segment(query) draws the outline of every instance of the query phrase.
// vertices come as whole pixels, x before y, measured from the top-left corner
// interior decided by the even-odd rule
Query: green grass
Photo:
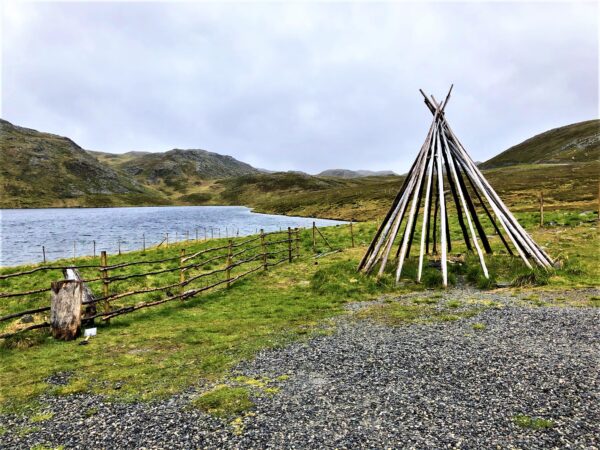
[[[266,272],[258,272],[226,289],[221,289],[184,301],[177,301],[115,318],[110,324],[98,323],[98,336],[91,339],[89,345],[56,341],[45,331],[28,332],[0,342],[0,412],[17,411],[36,415],[36,399],[42,394],[63,395],[81,392],[105,394],[109,399],[124,401],[148,400],[167,397],[197,383],[199,379],[217,382],[236,364],[252,357],[258,350],[285,345],[291,341],[332,332],[327,320],[344,312],[344,304],[349,301],[361,301],[425,289],[424,284],[415,284],[416,259],[413,252],[407,263],[400,288],[393,283],[393,263],[381,279],[357,273],[356,268],[375,230],[375,223],[359,223],[354,225],[356,248],[351,249],[348,225],[321,229],[332,245],[345,251],[317,259],[312,259],[312,239],[308,229],[302,233],[301,260],[283,264]],[[559,255],[566,261],[564,268],[551,273],[542,289],[563,289],[596,286],[598,278],[596,222],[545,228],[528,225],[535,239],[553,255]],[[361,314],[391,324],[455,320],[475,314],[485,305],[465,304],[452,308],[436,298],[427,301],[411,300],[409,305],[394,301]],[[191,243],[150,250],[109,256],[110,264],[142,259],[157,259],[179,254],[179,249],[185,245],[187,254],[199,249],[224,243],[223,239],[205,243]],[[0,281],[0,292],[13,291],[42,286],[62,277],[60,272],[37,272],[33,276]],[[487,259],[494,279],[510,281],[525,270],[518,259],[501,254]],[[178,272],[114,283],[113,292],[142,287],[159,286],[178,281]],[[47,293],[28,298],[2,299],[0,306],[1,315],[49,303]],[[460,264],[451,265],[452,274],[459,283],[478,263],[475,257],[469,256]],[[74,374],[65,386],[52,386],[45,380],[53,373],[70,371]],[[153,293],[120,302],[126,305],[160,298],[165,294]],[[24,326],[17,321],[0,322],[3,332]],[[82,269],[84,277],[95,277],[99,273],[93,269]],[[78,258],[77,264],[98,262],[93,258]],[[328,251],[327,246],[319,239],[316,251]],[[168,267],[163,264],[143,267],[143,271]],[[1,274],[25,269],[21,267],[0,269]],[[141,269],[133,267],[121,270],[118,274],[128,274]],[[91,286],[98,295],[101,286],[97,283]],[[44,321],[44,314],[37,314],[34,321]],[[428,267],[427,272],[440,274],[437,268]],[[454,253],[461,251],[456,241]],[[588,303],[598,303],[593,297]]]
[[[54,416],[54,412],[40,412],[30,417],[30,422],[33,423],[38,423],[46,421],[50,419]]]
[[[429,323],[453,321],[474,316],[483,310],[482,305],[471,305],[467,308],[459,311],[455,307],[451,306],[448,308],[433,306],[429,304],[409,304],[401,302],[391,302],[393,303],[378,304],[367,308],[361,311],[357,314],[357,318],[374,320],[390,326],[396,326],[417,323]]]
[[[218,417],[230,417],[241,414],[254,406],[254,404],[250,398],[250,392],[248,388],[244,387],[235,387],[220,385],[212,390],[202,394],[191,401],[191,406]]]
[[[555,423],[551,420],[539,418],[536,418],[521,414],[514,416],[513,420],[516,425],[522,428],[530,429],[535,430],[541,430],[551,428]]]
[[[595,141],[600,124],[600,120],[591,120],[565,126],[544,132],[510,148],[481,165],[482,168],[491,168],[518,164],[547,163],[568,163],[586,161],[597,161],[600,157],[600,149]]]

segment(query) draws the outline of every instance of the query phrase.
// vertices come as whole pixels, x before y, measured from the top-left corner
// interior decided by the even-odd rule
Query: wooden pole
[[[479,219],[473,202],[469,194],[468,189],[464,181],[461,171],[462,166],[453,159],[452,159],[456,169],[459,185],[465,195],[465,199],[470,213],[481,240],[486,253],[490,254],[492,253],[492,249],[484,229]],[[447,139],[444,134],[446,148],[450,154],[451,152]],[[480,201],[484,208],[486,211],[485,205]],[[477,195],[479,195],[476,190],[475,191]]]
[[[540,191],[539,203],[540,213],[540,227],[544,227],[544,200],[543,191]]]
[[[446,159],[450,170],[449,179],[451,175],[455,182],[460,200],[466,216],[473,243],[476,249],[485,278],[489,280],[489,275],[483,254],[479,246],[474,227],[470,216],[465,197],[460,185],[454,162],[451,158],[447,146],[445,146],[445,150],[448,154]]]
[[[231,277],[232,254],[232,249],[233,249],[232,245],[232,241],[231,238],[228,242],[228,248],[227,263],[226,261],[227,266],[226,270],[227,284],[228,289],[231,285],[230,281]]]
[[[93,240],[93,257],[96,257],[96,242],[97,241]]]
[[[313,220],[312,227],[312,241],[313,253],[316,253],[316,233],[315,228],[316,230],[316,225],[314,221]]]
[[[536,261],[541,267],[547,267],[535,252],[533,248],[538,246],[534,243],[532,247],[525,238],[526,232],[521,233],[515,225],[510,219],[511,215],[503,204],[472,161],[467,155],[465,150],[459,147],[455,147],[460,152],[456,155],[459,160],[462,160],[465,172],[476,184],[485,197],[512,241],[519,254],[528,268],[532,268],[523,250],[527,251]],[[454,141],[458,142],[453,134],[452,135]]]
[[[514,254],[508,243],[498,227],[496,214],[492,211],[490,212],[482,198],[478,190],[469,176],[466,176],[466,178],[473,191],[476,195],[481,206],[483,208],[487,215],[494,228],[495,232],[500,238],[504,245],[510,255],[514,255]],[[465,170],[461,162],[461,161],[457,161],[461,167],[464,172]],[[462,178],[461,171],[458,171],[459,178]]]
[[[288,227],[288,257],[289,263],[291,263],[293,259],[292,248],[292,236],[291,227]]]
[[[264,229],[260,229],[260,240],[261,244],[262,256],[263,267],[265,271],[268,270],[267,259],[267,249],[265,239]]]
[[[516,234],[513,236],[513,229],[504,219],[504,215],[490,196],[488,191],[484,188],[483,177],[479,177],[476,172],[472,170],[472,168],[464,157],[464,151],[455,154],[458,161],[462,165],[466,175],[469,180],[477,185],[477,187],[484,196],[488,202],[488,203],[496,215],[498,220],[504,229],[526,266],[531,269],[532,267],[524,253],[521,247],[522,244],[517,239]]]
[[[146,248],[145,249],[146,245],[145,238],[145,233],[143,233],[143,252],[145,252]]]
[[[45,246],[42,246],[43,259],[43,263],[46,263],[46,257]]]
[[[552,260],[533,240],[518,222],[483,176],[458,139],[446,121],[445,126],[455,144],[458,153],[469,167],[470,169],[485,188],[481,190],[495,201],[495,212],[499,217],[501,223],[506,223],[514,234],[514,236],[534,258],[539,265],[546,268],[552,268]],[[499,211],[502,211],[503,217],[500,217]]]
[[[438,180],[438,193],[440,208],[440,216],[441,226],[440,230],[441,242],[441,264],[443,280],[443,286],[447,287],[448,283],[447,266],[447,250],[446,217],[446,213],[444,191],[443,175],[441,159],[439,140],[436,144],[436,157]]]
[[[121,242],[119,237],[118,242],[118,255],[121,255]]]
[[[463,209],[457,193],[457,186],[454,185],[459,183],[450,176],[449,158],[444,150],[444,146],[443,131],[440,130],[443,138],[439,140],[442,147],[442,153],[444,164],[446,171],[448,184],[453,198],[457,216],[462,235],[468,251],[472,251],[472,247],[464,220],[463,216]],[[464,212],[465,216],[467,214],[466,207]],[[449,237],[449,242],[452,242]]]
[[[428,234],[429,227],[429,223],[428,221],[431,208],[430,194],[431,194],[433,168],[434,164],[434,159],[435,158],[431,157],[428,165],[427,178],[427,184],[425,196],[424,214],[422,226],[421,241],[419,256],[419,262],[418,269],[417,282],[421,281],[426,238]]]
[[[436,198],[434,210],[434,216],[432,234],[433,234],[432,245],[432,253],[437,256],[437,222],[439,206],[439,194],[436,193]],[[437,169],[436,171],[436,178],[437,176]]]
[[[353,220],[351,217],[350,223],[350,227],[351,243],[351,247],[354,248],[355,246],[354,236],[353,229]]]
[[[185,264],[185,249],[183,248],[181,249],[180,250],[180,258],[179,262],[180,268],[180,274],[179,278],[180,288],[180,293],[184,293],[183,292],[185,288],[183,284],[185,281],[185,270],[183,267]]]
[[[427,164],[431,161],[431,156],[429,159],[425,159],[424,164],[420,167],[417,180],[415,186],[410,210],[403,240],[399,256],[395,279],[397,284],[399,282],[405,258],[413,224],[418,214],[420,192]],[[431,142],[427,153],[431,153],[432,148],[432,144],[439,143],[438,129],[434,130],[434,138]]]
[[[105,298],[109,296],[109,287],[110,281],[108,280],[109,276],[109,271],[105,269],[108,265],[107,258],[107,251],[101,251],[101,269],[101,273],[100,275],[102,279],[102,293]],[[106,313],[110,312],[110,305],[108,300],[103,301],[103,308]],[[106,322],[109,323],[109,321]]]
[[[73,257],[75,260],[76,256],[76,241],[73,241]]]
[[[392,226],[397,222],[397,227],[391,233],[393,236],[392,243],[395,238],[399,228],[398,215],[403,216],[405,205],[404,199],[407,198],[407,192],[410,192],[414,177],[414,173],[427,153],[427,147],[434,129],[434,122],[432,122],[426,139],[415,161],[411,167],[406,177],[400,190],[396,196],[390,209],[380,226],[378,219],[376,222],[377,231],[366,252],[359,264],[358,269],[366,273],[370,271],[378,259],[380,250],[388,238]],[[402,210],[402,213],[398,213]]]

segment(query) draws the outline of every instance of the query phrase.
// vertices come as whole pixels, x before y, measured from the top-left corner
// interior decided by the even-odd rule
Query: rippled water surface
[[[141,249],[145,238],[146,246],[155,245],[163,241],[168,233],[170,241],[190,239],[210,237],[241,236],[255,233],[262,228],[266,231],[273,231],[290,227],[309,227],[314,220],[319,227],[344,223],[331,220],[271,215],[253,213],[249,208],[234,206],[191,206],[187,207],[152,207],[41,209],[20,210],[12,209],[1,210],[0,266],[8,266],[26,263],[42,262],[42,246],[45,247],[47,260],[92,254],[95,240],[97,253],[103,250],[113,253],[118,252],[119,242],[122,251]]]

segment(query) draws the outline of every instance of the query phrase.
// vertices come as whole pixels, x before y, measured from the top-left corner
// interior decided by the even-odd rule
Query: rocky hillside
[[[0,198],[0,206],[9,208],[16,207],[102,206],[163,204],[167,201],[159,194],[100,162],[68,138],[21,127],[16,126],[7,121],[0,119],[0,182],[2,194]]]
[[[524,164],[552,164],[577,163],[597,161],[600,159],[600,120],[590,120],[561,127],[544,132],[510,148],[480,165],[481,169],[487,169]]]
[[[358,178],[374,176],[390,176],[397,175],[392,171],[380,171],[360,170],[336,169],[331,169],[323,171],[316,175],[322,177],[347,178]]]
[[[192,149],[188,150],[175,149],[162,153],[132,152],[121,154],[113,154],[94,152],[90,152],[101,161],[133,177],[142,183],[159,187],[165,186],[171,188],[180,189],[185,186],[189,187],[207,180],[227,178],[258,173],[257,169],[232,157],[203,150]]]

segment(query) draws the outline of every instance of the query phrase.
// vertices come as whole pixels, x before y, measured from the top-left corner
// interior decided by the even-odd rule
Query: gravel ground
[[[116,404],[106,402],[99,396],[44,397],[44,410],[56,413],[45,422],[31,423],[25,418],[0,416],[0,423],[7,431],[0,439],[0,448],[29,448],[36,444],[69,448],[485,448],[565,448],[596,449],[600,447],[600,308],[524,307],[522,299],[500,293],[476,294],[502,304],[469,319],[434,324],[387,327],[367,320],[354,320],[351,315],[338,319],[335,333],[281,349],[261,352],[255,360],[239,365],[233,374],[272,380],[268,385],[281,389],[273,395],[256,392],[255,407],[236,422],[218,419],[185,407],[196,393],[191,391],[161,402],[146,404]],[[517,426],[513,419],[519,414],[553,421],[551,428],[536,430]],[[445,298],[472,297],[474,292],[449,292]],[[486,324],[483,330],[473,330],[474,322]],[[539,297],[551,302],[556,294]],[[354,304],[349,310],[364,308],[364,304]],[[560,300],[573,294],[561,293]],[[65,382],[59,374],[55,382]]]

